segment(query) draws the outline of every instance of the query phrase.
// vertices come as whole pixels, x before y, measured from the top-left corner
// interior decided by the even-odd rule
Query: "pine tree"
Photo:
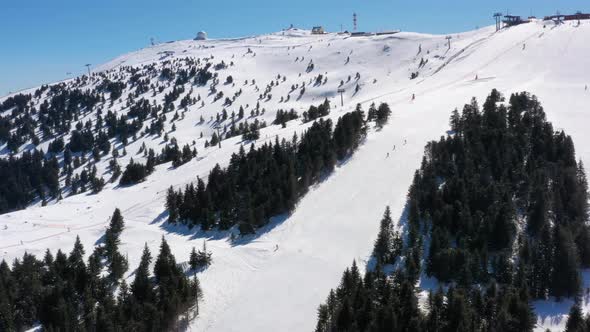
[[[110,278],[112,282],[117,283],[119,279],[121,279],[128,268],[128,263],[126,258],[117,250],[110,259],[110,267],[109,265],[110,273]]]
[[[387,122],[391,113],[391,111],[387,103],[381,103],[376,111],[375,115],[376,119],[376,125],[380,128],[382,128]]]
[[[155,263],[154,270],[154,275],[158,283],[172,277],[175,273],[177,268],[175,259],[172,254],[169,246],[167,242],[162,235],[162,239],[160,247],[160,251]]]
[[[146,242],[144,248],[139,266],[136,271],[134,280],[131,286],[131,290],[134,298],[140,303],[153,301],[154,297],[152,285],[150,279],[150,273],[149,268],[152,260],[150,252]]]
[[[390,209],[387,205],[383,217],[381,221],[380,228],[377,238],[374,245],[373,254],[379,264],[383,264],[390,263],[389,261],[391,253],[392,243],[391,239],[392,235],[392,221],[390,213]]]
[[[568,318],[566,323],[565,332],[587,332],[587,327],[581,310],[579,301],[576,301],[570,310]]]
[[[577,197],[577,202],[579,209],[582,213],[581,218],[583,220],[588,220],[589,216],[589,205],[588,201],[589,197],[588,186],[588,181],[585,172],[584,166],[581,160],[578,163],[577,174],[579,193]]]
[[[550,294],[558,298],[565,296],[570,297],[578,295],[581,286],[580,265],[579,267],[578,255],[572,238],[570,232],[558,224],[555,228],[555,252],[554,256],[552,282]]]
[[[169,214],[168,218],[168,222],[173,223],[177,221],[179,217],[179,213],[177,203],[177,195],[174,191],[173,187],[171,186],[170,186],[167,192],[166,199],[166,209],[168,210]]]
[[[189,264],[191,268],[193,271],[197,269],[199,265],[197,251],[196,253],[195,247],[192,247],[192,250],[189,257]]]
[[[84,256],[85,252],[82,244],[78,235],[75,242],[74,247],[67,259],[67,268],[74,283],[75,287],[77,291],[82,292],[86,286],[87,278],[88,280],[86,265],[84,262]]]
[[[110,221],[109,229],[115,234],[118,236],[120,235],[124,227],[124,220],[121,214],[121,212],[117,207],[114,211]]]
[[[449,122],[451,129],[452,130],[456,133],[459,133],[460,129],[460,126],[461,118],[457,109],[454,109],[450,118]]]
[[[209,146],[216,146],[218,144],[219,140],[219,139],[216,132],[215,131],[212,135],[211,140],[209,144],[211,145]]]
[[[375,104],[374,102],[370,105],[367,116],[367,121],[373,121],[376,119],[377,115],[377,109]]]
[[[104,252],[107,262],[110,274],[109,276],[112,283],[116,283],[128,269],[128,263],[126,258],[122,256],[118,249],[120,241],[120,235],[124,228],[124,221],[120,211],[117,207],[111,218],[110,224],[105,233],[105,237]]]
[[[581,266],[584,268],[590,267],[590,230],[588,226],[582,225],[579,230],[575,240],[578,251],[578,254]]]
[[[196,251],[196,256],[195,263],[197,267],[205,267],[209,266],[212,262],[212,255],[211,253],[207,251],[206,242],[207,241],[203,241],[203,246],[201,251],[200,249],[197,253]]]

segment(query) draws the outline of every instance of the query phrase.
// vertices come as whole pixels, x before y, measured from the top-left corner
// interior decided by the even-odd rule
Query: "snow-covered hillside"
[[[204,179],[217,162],[224,166],[241,145],[240,136],[221,141],[221,148],[203,146],[214,131],[213,118],[224,108],[222,99],[214,102],[206,87],[194,87],[193,95],[200,94],[207,103],[190,106],[184,118],[175,122],[176,131],[165,130],[182,145],[196,141],[198,157],[175,169],[168,163],[159,165],[146,181],[133,186],[121,187],[109,183],[100,193],[75,195],[42,207],[40,202],[23,210],[0,215],[0,258],[10,261],[26,252],[42,256],[46,248],[70,250],[77,234],[88,249],[100,239],[114,209],[120,207],[127,226],[121,236],[121,252],[128,255],[130,268],[137,266],[145,243],[156,253],[161,236],[165,236],[179,262],[187,261],[191,247],[200,247],[205,238],[215,263],[198,275],[205,294],[198,318],[192,322],[191,329],[197,331],[311,331],[314,326],[317,307],[338,282],[342,272],[355,259],[362,266],[367,262],[384,208],[389,204],[394,217],[401,218],[414,171],[419,167],[425,143],[446,134],[450,112],[475,97],[482,101],[493,87],[506,94],[527,91],[538,96],[555,127],[566,131],[574,139],[578,158],[590,165],[590,150],[588,129],[590,91],[585,88],[590,82],[590,21],[568,23],[558,26],[537,21],[496,32],[492,27],[452,35],[450,49],[444,35],[429,35],[403,32],[391,35],[360,37],[336,34],[312,35],[307,31],[293,30],[266,35],[234,39],[199,41],[181,41],[154,46],[121,56],[95,69],[116,74],[119,67],[143,65],[188,57],[209,58],[235,64],[220,72],[220,83],[217,89],[229,98],[240,88],[243,92],[227,109],[229,113],[243,106],[247,116],[258,102],[266,112],[258,118],[268,123],[256,145],[279,137],[289,139],[309,126],[298,120],[288,122],[286,128],[271,124],[278,109],[295,109],[300,113],[328,98],[333,106],[329,117],[334,120],[360,103],[366,110],[371,103],[387,102],[394,113],[383,130],[371,130],[365,142],[354,155],[303,197],[292,215],[276,217],[255,235],[231,241],[227,232],[205,232],[167,225],[164,205],[166,189],[171,185],[181,187],[200,176]],[[536,303],[539,331],[549,328],[563,329],[571,301]],[[135,141],[126,146],[127,156],[119,158],[120,165],[126,165],[129,159],[142,160],[142,155],[136,153],[143,143],[160,151],[163,138],[149,136]],[[307,83],[305,93],[300,99],[298,89],[287,99],[292,85]],[[272,99],[259,99],[266,85],[273,81]],[[98,173],[106,172],[109,157],[97,164]],[[125,110],[124,97],[110,109],[120,112]],[[147,92],[146,99],[161,101],[163,93],[153,97]],[[342,107],[337,89],[345,88]],[[327,83],[314,85],[319,73]],[[584,298],[585,312],[590,311],[590,299]],[[233,77],[233,84],[223,84],[228,74]],[[355,93],[358,73],[360,90]],[[311,60],[315,68],[306,72]],[[46,151],[48,141],[39,145]]]

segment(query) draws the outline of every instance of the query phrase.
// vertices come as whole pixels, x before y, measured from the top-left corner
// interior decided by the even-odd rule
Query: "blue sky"
[[[590,12],[590,2],[586,0],[502,0],[491,1],[471,0],[372,0],[368,1],[330,0],[298,0],[282,1],[260,0],[243,1],[231,0],[47,0],[0,0],[0,95],[21,89],[66,78],[67,72],[77,75],[83,72],[85,63],[100,64],[116,56],[148,45],[150,37],[163,41],[193,38],[197,31],[204,30],[212,37],[233,37],[278,31],[292,23],[297,27],[308,28],[314,25],[323,25],[329,30],[340,30],[340,24],[349,29],[352,24],[352,13],[357,12],[359,20],[359,30],[396,29],[433,33],[444,33],[464,31],[480,26],[493,24],[492,13],[498,11],[527,16],[531,13],[538,16],[554,13],[557,9],[564,13],[580,10]]]

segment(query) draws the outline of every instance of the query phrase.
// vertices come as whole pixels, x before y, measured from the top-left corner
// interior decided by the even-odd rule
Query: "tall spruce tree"
[[[376,240],[374,245],[373,254],[379,264],[383,264],[390,263],[392,243],[393,229],[391,215],[389,206],[387,206],[380,224],[380,229]]]

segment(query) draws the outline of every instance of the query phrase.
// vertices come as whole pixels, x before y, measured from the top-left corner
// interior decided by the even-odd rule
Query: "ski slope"
[[[10,261],[26,252],[42,256],[45,249],[70,251],[78,234],[85,246],[87,255],[100,238],[114,209],[120,207],[127,226],[121,236],[121,252],[127,254],[132,269],[138,265],[144,243],[157,253],[161,237],[165,236],[179,262],[186,262],[192,247],[200,247],[204,239],[213,254],[213,265],[198,274],[205,294],[198,318],[191,322],[191,331],[311,331],[315,327],[317,307],[338,283],[344,269],[356,260],[362,268],[368,260],[385,206],[390,205],[393,217],[401,221],[408,190],[415,170],[419,167],[425,144],[446,134],[450,113],[475,97],[482,103],[491,89],[496,88],[507,96],[513,92],[528,91],[538,96],[555,128],[562,129],[573,138],[578,158],[590,166],[590,135],[587,129],[590,117],[590,92],[584,88],[590,81],[590,21],[574,22],[556,26],[535,22],[495,32],[493,27],[452,35],[451,48],[447,48],[445,36],[401,32],[393,35],[360,37],[331,34],[315,36],[304,30],[291,30],[260,36],[208,41],[182,41],[154,46],[121,56],[99,67],[96,71],[114,70],[121,66],[136,66],[189,56],[206,57],[213,55],[216,61],[235,62],[221,77],[231,74],[237,87],[219,86],[230,97],[238,86],[244,91],[232,108],[248,104],[247,114],[260,95],[251,84],[242,86],[242,81],[255,79],[261,88],[279,74],[287,79],[272,90],[273,99],[260,105],[267,111],[263,117],[270,125],[277,109],[295,108],[299,113],[327,98],[333,103],[330,118],[335,119],[360,103],[366,111],[371,103],[388,102],[393,112],[388,125],[379,131],[372,129],[357,152],[305,195],[291,216],[277,216],[258,234],[231,242],[229,232],[205,232],[167,225],[164,207],[165,191],[170,185],[182,187],[199,176],[204,179],[217,162],[224,166],[242,142],[240,137],[223,140],[221,148],[203,148],[204,139],[197,140],[199,156],[174,170],[169,163],[161,165],[143,183],[123,188],[109,184],[97,195],[79,194],[41,207],[39,203],[21,211],[0,215],[0,258]],[[207,120],[222,108],[218,101],[189,112],[184,120],[176,122],[177,130],[173,133],[180,145],[192,141],[202,132],[208,137],[213,131],[210,121],[200,125],[197,120],[202,114]],[[534,304],[538,314],[537,330],[563,330],[572,301],[539,301]],[[256,145],[277,137],[290,139],[294,132],[301,133],[308,125],[294,119],[284,128],[275,125],[263,129]],[[303,98],[280,102],[279,98],[288,94],[291,85],[312,79],[320,73],[328,77],[328,83],[317,87],[309,85]],[[146,139],[130,143],[128,156],[120,159],[120,165],[126,165],[130,157],[141,160],[135,153],[142,143],[158,148],[162,141]],[[360,92],[355,94],[355,80],[344,84],[344,106],[340,107],[340,97],[336,92],[340,81],[359,72]],[[304,71],[311,59],[316,67],[310,74]],[[590,312],[590,298],[584,297],[584,312]],[[98,171],[104,171],[108,162],[105,157]],[[195,88],[195,93],[207,94],[205,88]],[[419,77],[410,81],[410,74],[417,71]],[[429,61],[418,69],[421,58]],[[114,109],[124,111],[123,105],[115,105]],[[585,278],[585,287],[590,287],[590,278]]]

